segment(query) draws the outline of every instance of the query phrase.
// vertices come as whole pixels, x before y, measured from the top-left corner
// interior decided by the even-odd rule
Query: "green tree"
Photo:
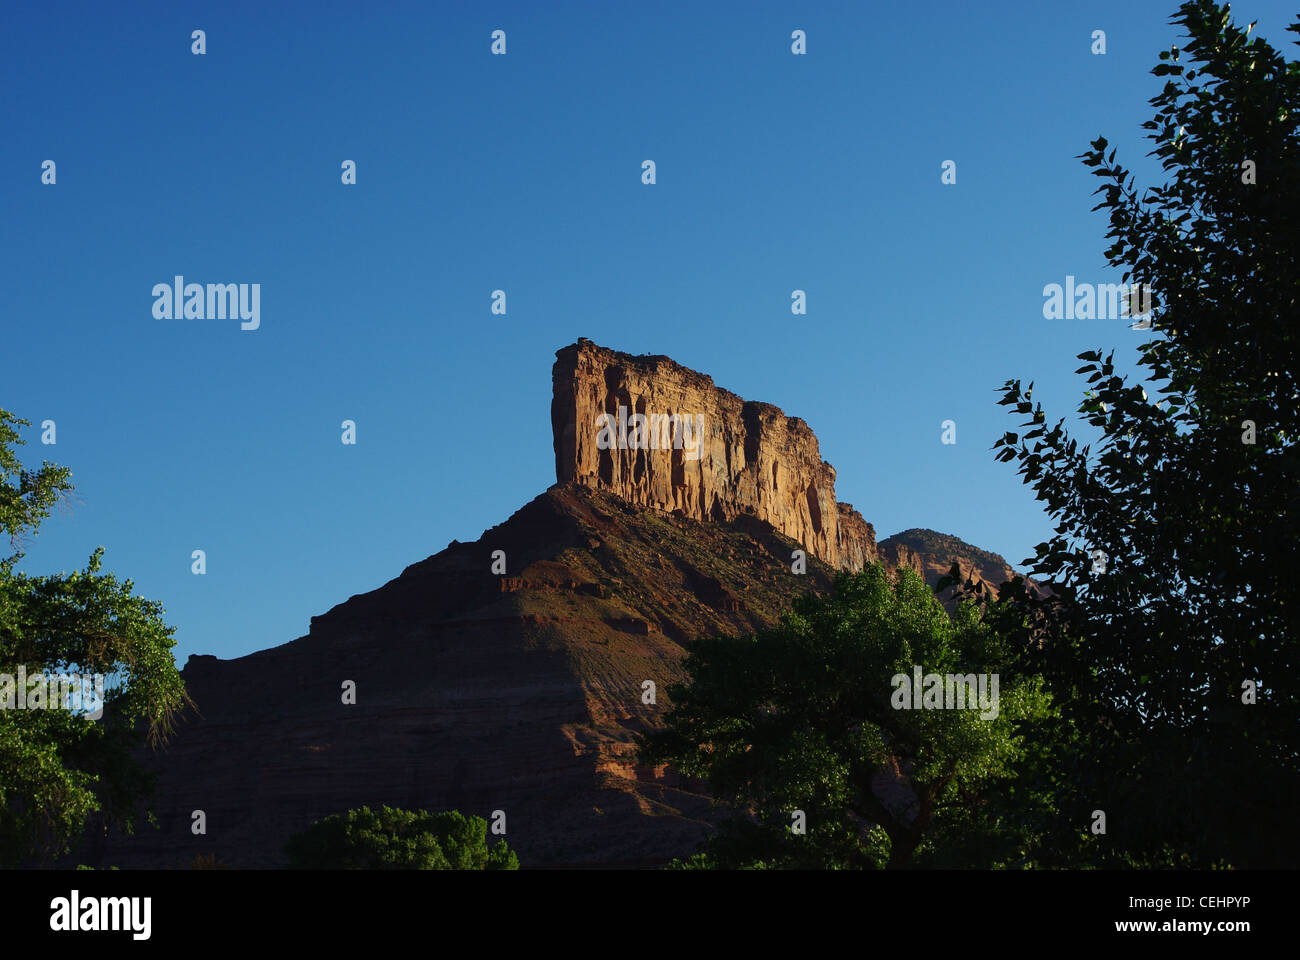
[[[672,764],[684,775],[705,780],[715,798],[730,806],[732,814],[711,840],[706,854],[677,866],[745,868],[851,868],[936,864],[1010,865],[1028,863],[1041,818],[1055,815],[1026,781],[1016,796],[1017,765],[1028,757],[1027,734],[1058,721],[1040,678],[1017,671],[1014,651],[982,621],[975,603],[964,604],[951,617],[921,578],[907,569],[893,577],[875,564],[856,575],[840,575],[828,597],[803,596],[777,626],[748,637],[716,637],[691,644],[685,665],[690,683],[673,687],[666,729],[641,738],[642,762]],[[971,709],[899,709],[897,674],[911,678],[916,665],[926,674],[999,674],[998,709],[994,718]],[[792,815],[798,809],[806,816],[806,835],[794,834]]]
[[[135,829],[140,803],[148,796],[149,780],[133,755],[142,739],[156,745],[168,736],[174,715],[186,701],[183,683],[172,659],[173,629],[164,624],[162,606],[133,594],[133,583],[100,572],[103,548],[96,550],[83,570],[55,576],[33,576],[16,571],[21,544],[73,489],[69,469],[46,462],[37,470],[23,468],[14,448],[23,442],[15,428],[29,424],[0,409],[0,530],[8,535],[13,553],[0,558],[0,673],[9,676],[11,694],[21,666],[29,678],[44,673],[102,674],[106,676],[104,714],[98,721],[71,709],[10,709],[7,697],[0,699],[0,864],[10,866],[44,862],[68,852],[89,824]]]
[[[1141,193],[1102,137],[1081,158],[1102,181],[1098,207],[1109,213],[1107,260],[1130,281],[1151,284],[1156,298],[1148,339],[1139,348],[1140,381],[1117,374],[1113,351],[1079,354],[1090,389],[1078,411],[1096,438],[1096,450],[1054,423],[1018,379],[1005,383],[1001,403],[1028,417],[1023,434],[1008,432],[996,445],[998,459],[1015,462],[1058,526],[1027,563],[1055,592],[1048,602],[1029,601],[1046,623],[1039,664],[1083,736],[1076,789],[1108,813],[1107,843],[1134,864],[1293,866],[1300,851],[1300,834],[1292,812],[1300,787],[1300,675],[1296,639],[1300,608],[1294,564],[1300,491],[1296,436],[1300,400],[1295,323],[1300,267],[1300,66],[1232,22],[1227,7],[1198,0],[1183,4],[1173,19],[1189,40],[1160,54],[1153,74],[1167,78],[1145,127],[1168,180]],[[1249,683],[1258,687],[1258,703],[1246,703]]]
[[[293,869],[517,870],[518,858],[502,840],[490,845],[487,840],[487,821],[477,816],[466,817],[456,811],[434,813],[406,810],[384,806],[374,812],[366,806],[322,819],[290,838],[285,849]]]

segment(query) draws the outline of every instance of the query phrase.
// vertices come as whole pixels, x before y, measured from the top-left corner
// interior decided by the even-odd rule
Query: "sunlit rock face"
[[[802,419],[787,416],[772,404],[747,401],[715,385],[710,377],[682,366],[664,356],[637,356],[606,349],[584,339],[557,352],[553,373],[552,421],[558,483],[574,482],[611,492],[632,503],[703,521],[727,520],[743,514],[753,515],[804,546],[808,552],[832,567],[857,571],[876,558],[874,530],[851,506],[835,502],[835,468],[821,459],[817,437]]]

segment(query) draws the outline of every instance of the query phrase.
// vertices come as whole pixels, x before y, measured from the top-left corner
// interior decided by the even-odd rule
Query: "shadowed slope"
[[[832,571],[811,558],[806,576],[790,573],[791,542],[751,516],[711,525],[644,510],[603,492],[569,484],[551,488],[473,544],[454,543],[375,591],[356,596],[313,620],[308,635],[279,647],[229,661],[192,656],[182,674],[201,714],[184,719],[169,750],[157,758],[159,831],[144,828],[136,838],[115,838],[101,850],[103,862],[123,866],[178,865],[209,851],[232,866],[278,866],[286,837],[320,817],[363,804],[458,810],[487,817],[497,808],[507,813],[507,838],[525,865],[653,864],[690,851],[705,829],[708,799],[656,771],[634,767],[632,733],[659,721],[669,685],[682,679],[680,641],[703,634],[749,632],[771,623],[798,593],[828,587]],[[492,551],[506,553],[507,575],[491,574]],[[193,810],[206,813],[207,835],[191,834]],[[356,683],[356,705],[341,703],[344,681]],[[657,684],[656,704],[642,703],[644,680]]]

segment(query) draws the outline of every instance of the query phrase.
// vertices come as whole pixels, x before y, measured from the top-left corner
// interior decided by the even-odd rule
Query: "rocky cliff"
[[[558,351],[553,370],[552,422],[558,483],[572,482],[611,492],[628,502],[702,521],[724,521],[749,513],[804,546],[809,553],[835,568],[857,570],[876,559],[874,529],[849,505],[835,502],[835,469],[821,458],[817,438],[803,420],[788,416],[771,404],[749,401],[716,386],[710,377],[682,366],[664,356],[637,356],[607,349],[583,339]]]
[[[714,814],[700,786],[636,764],[634,734],[661,726],[671,684],[683,681],[684,644],[701,636],[748,634],[774,623],[799,594],[827,591],[838,568],[856,570],[878,558],[914,569],[933,584],[955,559],[988,581],[1012,573],[1001,558],[934,531],[911,530],[876,545],[874,530],[851,505],[835,501],[835,475],[806,424],[767,404],[747,402],[665,357],[635,357],[580,341],[556,354],[552,411],[558,483],[471,544],[454,543],[384,585],[312,618],[306,636],[232,661],[193,655],[181,675],[197,708],[182,718],[167,751],[147,759],[158,776],[157,829],[98,837],[69,861],[126,867],[177,866],[209,853],[231,866],[282,866],[284,842],[316,819],[366,804],[507,815],[507,840],[525,865],[652,865],[692,853]],[[802,544],[809,554],[806,573],[792,571],[791,552]],[[653,421],[662,435],[641,445],[652,414],[679,419]],[[207,833],[191,832],[196,809],[205,813]],[[350,683],[355,702],[340,696]]]

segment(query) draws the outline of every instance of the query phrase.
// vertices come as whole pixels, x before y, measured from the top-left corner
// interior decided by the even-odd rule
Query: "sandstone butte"
[[[553,373],[552,423],[555,441],[557,482],[573,482],[612,492],[629,502],[701,521],[725,521],[745,513],[758,517],[832,567],[856,571],[877,558],[874,530],[851,505],[835,501],[835,468],[821,459],[816,436],[803,420],[787,416],[772,404],[748,401],[715,386],[711,378],[684,367],[663,356],[633,357],[582,341],[558,351]],[[620,407],[630,413],[702,416],[703,432],[696,457],[689,459],[684,450],[598,449],[595,422],[602,413],[617,416]]]
[[[1014,574],[1002,558],[930,530],[911,530],[876,544],[873,526],[835,496],[835,475],[807,424],[769,404],[745,401],[666,357],[622,354],[583,339],[556,352],[551,410],[557,483],[472,544],[457,543],[407,568],[395,579],[313,618],[305,637],[233,660],[191,655],[182,674],[196,708],[181,719],[167,749],[146,759],[158,776],[154,805],[159,829],[143,826],[132,837],[109,831],[75,854],[71,861],[128,868],[182,866],[201,854],[237,868],[282,866],[286,838],[318,818],[362,805],[506,813],[507,839],[525,866],[653,866],[692,852],[710,828],[709,799],[700,785],[635,763],[633,734],[660,725],[671,684],[682,681],[683,642],[702,635],[747,633],[771,625],[799,594],[827,589],[836,573],[876,561],[910,567],[933,583],[956,561],[964,574],[995,586]],[[633,412],[705,416],[698,460],[679,450],[600,449],[595,418]],[[791,573],[792,552],[807,552],[807,574]],[[345,705],[339,693],[346,679],[356,683],[356,704]],[[490,572],[494,550],[506,552],[507,575]],[[642,703],[643,681],[656,682],[656,704]],[[206,835],[190,831],[196,809],[206,814]]]

